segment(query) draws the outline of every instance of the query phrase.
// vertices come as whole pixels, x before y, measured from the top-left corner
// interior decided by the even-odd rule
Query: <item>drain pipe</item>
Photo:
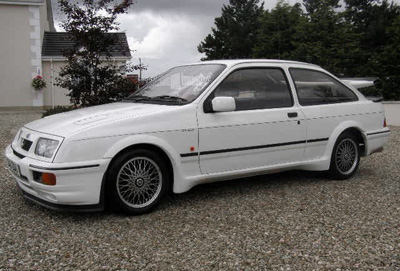
[[[53,58],[50,58],[51,68],[51,89],[52,103],[52,107],[54,110],[55,105],[54,84],[54,71]]]

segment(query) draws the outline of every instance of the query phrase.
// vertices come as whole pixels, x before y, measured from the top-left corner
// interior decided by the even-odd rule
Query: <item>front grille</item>
[[[26,151],[30,151],[29,150],[32,145],[32,141],[30,141],[26,139],[22,138],[21,141],[21,148]]]

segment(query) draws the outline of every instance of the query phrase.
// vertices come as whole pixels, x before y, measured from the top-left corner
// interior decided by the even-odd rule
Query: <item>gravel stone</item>
[[[0,159],[0,270],[255,270],[400,270],[400,127],[391,127],[392,132],[390,142],[383,152],[362,159],[358,173],[352,179],[343,181],[330,180],[322,173],[296,171],[203,185],[194,188],[187,193],[168,196],[154,212],[147,215],[128,217],[107,212],[93,213],[64,213],[48,210],[23,199],[16,187],[15,181],[7,170],[4,157]],[[22,125],[41,116],[37,113],[0,113],[0,146],[3,151]]]

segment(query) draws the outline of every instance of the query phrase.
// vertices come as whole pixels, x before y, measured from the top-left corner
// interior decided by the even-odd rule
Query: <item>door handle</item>
[[[289,118],[294,118],[298,116],[298,113],[296,112],[291,112],[287,114]]]

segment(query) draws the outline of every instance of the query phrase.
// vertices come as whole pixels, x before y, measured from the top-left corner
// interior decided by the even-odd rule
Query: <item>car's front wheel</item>
[[[162,158],[153,151],[142,149],[138,149],[127,152],[119,156],[113,163],[109,170],[107,186],[108,200],[113,209],[129,214],[141,214],[149,212],[158,204],[168,188],[169,177],[167,173],[167,167]]]
[[[345,132],[339,136],[334,146],[331,158],[331,162],[329,172],[331,177],[335,179],[340,179],[342,180],[347,179],[353,176],[357,170],[359,165],[360,159],[360,155],[359,144],[357,138],[352,133]]]

